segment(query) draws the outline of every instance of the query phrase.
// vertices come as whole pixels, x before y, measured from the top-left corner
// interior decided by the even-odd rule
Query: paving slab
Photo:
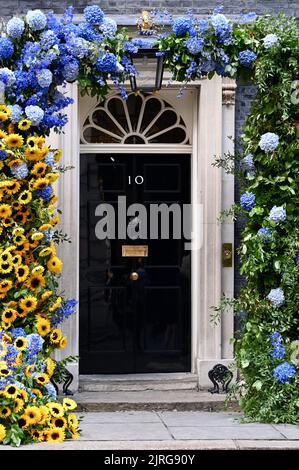
[[[78,416],[81,416],[83,419],[83,424],[86,425],[92,423],[153,423],[161,423],[161,419],[156,413],[148,411],[144,411],[134,412],[135,411],[128,412],[124,412],[119,411],[115,412],[96,412],[82,413],[78,413]]]
[[[163,423],[146,423],[140,422],[138,423],[92,423],[81,424],[82,433],[79,439],[81,441],[111,441],[115,440],[126,441],[168,440],[173,438]]]
[[[209,413],[200,411],[180,412],[182,411],[172,412],[163,411],[161,412],[157,412],[162,421],[168,426],[227,426],[240,425],[240,421],[242,417],[242,413],[224,412]]]
[[[179,440],[190,439],[224,440],[233,439],[264,439],[274,439],[278,440],[284,438],[278,430],[274,429],[271,425],[255,426],[249,426],[245,424],[241,424],[238,426],[219,426],[221,427],[211,426],[171,426],[168,428],[174,438]]]
[[[299,440],[299,426],[287,424],[283,424],[277,425],[276,424],[272,426],[283,434],[286,438],[287,439],[291,440],[295,439]]]

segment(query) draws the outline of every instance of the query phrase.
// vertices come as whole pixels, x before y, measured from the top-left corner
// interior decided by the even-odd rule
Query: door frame
[[[212,166],[215,156],[234,151],[234,143],[228,136],[234,136],[234,110],[235,82],[215,76],[212,80],[203,80],[190,84],[194,94],[192,110],[192,145],[188,146],[191,154],[191,195],[193,206],[193,226],[201,247],[192,254],[192,282],[191,286],[192,316],[191,322],[192,334],[191,354],[192,372],[197,374],[199,386],[204,388],[209,386],[208,371],[217,363],[229,364],[233,358],[232,346],[230,340],[233,335],[233,311],[226,313],[216,326],[211,321],[211,306],[218,306],[223,293],[229,296],[233,295],[234,269],[221,267],[221,253],[222,241],[233,243],[234,237],[233,221],[227,221],[221,226],[217,220],[221,210],[230,206],[234,199],[234,180],[232,175],[224,175],[221,169]],[[67,172],[57,181],[58,196],[61,194],[59,208],[63,211],[61,228],[72,236],[73,243],[58,247],[64,266],[61,284],[67,296],[78,298],[79,292],[79,165],[80,146],[78,137],[80,132],[79,95],[77,84],[67,84],[68,95],[74,99],[74,104],[67,110],[68,122],[64,134],[59,135],[51,134],[50,145],[54,148],[63,148],[63,164],[76,167],[71,171]],[[69,319],[62,328],[68,337],[69,343],[64,353],[58,353],[58,358],[71,354],[78,355],[79,322],[77,314]],[[186,145],[154,144],[154,150],[161,153],[189,153]],[[101,151],[128,153],[132,150],[132,145],[100,145]],[[75,377],[73,389],[78,387],[78,365],[74,364],[69,368]],[[141,146],[146,154],[154,151],[149,145],[145,146],[134,145],[134,153],[141,152]],[[84,145],[84,152],[99,152],[99,144]],[[176,83],[171,89],[180,89]],[[178,100],[178,110],[182,103]]]

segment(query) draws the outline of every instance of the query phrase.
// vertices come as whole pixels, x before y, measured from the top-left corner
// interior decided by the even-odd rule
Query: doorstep
[[[170,411],[174,410],[181,411],[239,411],[239,407],[238,403],[235,399],[228,404],[226,403],[227,395],[223,394],[212,394],[207,391],[181,390],[170,390],[166,391],[156,390],[145,390],[141,391],[89,392],[78,392],[74,397],[78,404],[78,411],[92,411],[96,412],[111,411],[140,411],[144,410],[153,411]]]

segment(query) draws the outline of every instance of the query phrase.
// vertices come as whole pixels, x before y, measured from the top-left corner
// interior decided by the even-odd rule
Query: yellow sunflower
[[[36,297],[32,296],[26,296],[25,298],[21,299],[19,303],[20,307],[26,311],[27,312],[29,312],[34,311],[37,305],[37,301]]]
[[[9,279],[3,279],[0,283],[0,293],[8,292],[11,288],[13,284],[11,280]]]
[[[75,409],[76,409],[77,405],[75,401],[69,398],[64,398],[63,401],[63,408],[67,411],[71,411]]]
[[[28,204],[32,199],[32,193],[30,191],[26,190],[19,195],[18,200],[20,204],[25,205],[23,204]]]
[[[0,418],[3,418],[4,419],[10,416],[11,414],[11,409],[6,406],[4,406],[0,408]]]
[[[65,438],[65,434],[62,428],[52,428],[47,431],[47,442],[63,442]]]
[[[54,329],[51,333],[50,337],[50,341],[55,344],[59,343],[62,337],[62,331],[59,329]]]
[[[4,390],[3,394],[6,398],[11,399],[12,399],[16,398],[19,392],[20,391],[18,387],[13,384],[9,384]]]
[[[60,219],[59,220],[59,216],[57,215],[51,219],[50,222],[52,226],[54,226],[58,224]]]
[[[55,370],[55,365],[56,367],[54,360],[50,357],[49,356],[46,360],[46,369],[47,373],[51,378]]]
[[[16,307],[17,315],[19,318],[23,318],[26,317],[28,312],[23,308],[19,305]]]
[[[25,119],[21,120],[18,124],[18,128],[23,131],[25,131],[29,129],[31,127],[32,123],[29,119]]]
[[[13,184],[12,184],[6,188],[6,192],[8,195],[12,195],[18,192],[19,191],[21,186],[19,182],[17,181],[13,181]]]
[[[9,118],[7,114],[1,111],[0,112],[0,122],[4,122],[8,120],[8,118]]]
[[[76,429],[75,428],[71,428],[70,431],[72,439],[76,440],[77,439],[81,436],[80,435]]]
[[[51,420],[51,425],[50,423],[51,428],[56,428],[65,429],[67,426],[67,420],[63,417],[53,417]]]
[[[11,205],[14,210],[17,211],[21,209],[21,206],[19,202],[17,201],[13,201]]]
[[[20,148],[24,144],[24,140],[22,136],[18,134],[12,133],[5,138],[5,142],[9,148]]]
[[[28,416],[26,415],[22,415],[18,421],[18,424],[20,428],[26,428],[30,425],[30,421]]]
[[[2,139],[6,137],[7,137],[7,133],[2,129],[0,129],[0,139]],[[4,147],[5,146],[1,147],[4,148]]]
[[[47,335],[51,330],[51,325],[49,320],[45,318],[41,317],[39,317],[36,323],[36,328],[38,332],[42,337]]]
[[[48,181],[51,183],[55,182],[59,177],[59,173],[48,173],[47,176]]]
[[[43,274],[43,273],[45,270],[43,266],[40,265],[36,266],[36,267],[32,269],[32,274]]]
[[[15,309],[11,308],[6,308],[3,312],[1,317],[2,321],[6,324],[10,324],[15,321],[15,320],[17,317],[17,312]]]
[[[36,232],[31,235],[32,240],[34,240],[34,241],[42,239],[44,236],[45,235],[41,232]]]
[[[48,383],[50,379],[48,375],[45,373],[41,373],[43,374],[38,374],[34,376],[35,381],[41,385],[44,385]]]
[[[44,231],[52,228],[51,224],[43,224],[39,227],[39,231],[43,232]]]
[[[5,439],[6,435],[6,427],[5,429],[4,425],[0,424],[0,442],[1,442]]]
[[[28,286],[31,291],[34,291],[39,288],[44,288],[45,286],[45,279],[42,275],[38,274],[31,274],[29,279],[27,279],[26,284],[27,288]]]
[[[14,344],[14,346],[20,351],[21,351],[25,350],[27,346],[27,342],[26,338],[22,337],[23,336],[19,336],[15,339]]]
[[[49,410],[47,406],[44,405],[39,408],[41,415],[40,424],[45,424],[45,423],[47,420],[49,416],[50,411]]]
[[[11,216],[12,214],[12,210],[10,205],[6,204],[1,204],[0,207],[0,217],[2,218],[6,218]]]
[[[11,226],[13,221],[12,218],[4,218],[6,219],[2,219],[2,224],[4,227],[8,227]]]
[[[47,178],[38,178],[32,185],[34,190],[44,189],[47,185],[48,187],[49,182]]]
[[[19,391],[18,398],[20,398],[25,402],[29,401],[28,400],[28,396],[27,392],[23,389],[20,389]]]
[[[0,264],[0,272],[3,274],[7,274],[11,272],[13,268],[13,264],[11,262],[1,261]]]
[[[36,146],[30,147],[30,146],[25,149],[25,155],[28,161],[38,161],[42,159],[42,153],[40,149]]]
[[[23,408],[24,406],[24,402],[23,400],[19,398],[15,398],[14,407],[14,411],[15,413],[19,413]]]
[[[35,388],[31,389],[31,391],[36,397],[41,398],[43,397],[41,396],[43,396],[41,391],[38,389]]]
[[[60,159],[62,155],[62,150],[60,149],[58,149],[54,151],[54,157],[55,163],[59,162]]]
[[[52,249],[49,247],[43,249],[39,252],[39,256],[43,257],[48,256],[51,254],[52,254]]]
[[[40,137],[31,136],[29,138],[28,136],[26,143],[31,147],[38,146],[39,138]]]
[[[18,265],[22,264],[22,258],[21,256],[17,254],[18,255],[14,255],[12,258],[11,262],[14,266],[15,267],[20,266]]]
[[[55,302],[50,306],[52,307],[49,307],[49,311],[52,312],[54,312],[60,305],[62,301],[62,298],[60,297],[58,297]]]
[[[47,263],[47,266],[50,272],[55,273],[60,273],[62,269],[62,261],[56,256],[51,256]]]
[[[26,243],[26,237],[24,235],[20,234],[16,235],[13,238],[14,243],[18,246],[22,245],[22,243],[23,245],[25,241]]]
[[[8,128],[7,127],[8,134],[13,134],[15,131],[15,127],[13,123],[11,123],[13,122],[9,123]]]
[[[59,344],[58,348],[61,349],[65,349],[67,345],[67,337],[65,336],[63,336],[60,341]]]
[[[77,428],[78,426],[78,421],[77,417],[74,413],[70,413],[68,416],[68,424],[70,428]]]
[[[38,162],[37,164],[36,162],[31,172],[34,175],[38,177],[42,177],[46,173],[47,167],[47,165],[46,164],[42,162]]]
[[[60,403],[52,402],[48,402],[46,406],[47,406],[50,412],[51,416],[58,417],[63,417],[64,415],[64,411],[63,407]]]
[[[31,377],[34,371],[34,365],[27,365],[25,368],[25,375],[27,378]]]
[[[47,300],[53,293],[51,290],[48,290],[44,292],[41,296],[40,301],[43,302]]]
[[[29,425],[33,425],[38,423],[41,417],[41,414],[38,407],[34,406],[30,406],[25,409],[23,416],[28,418],[29,424]]]
[[[15,270],[16,276],[19,282],[22,282],[26,280],[29,274],[29,267],[25,265],[19,265]]]
[[[1,361],[0,364],[0,377],[5,377],[9,376],[11,372],[10,371],[7,366],[7,365],[5,361]]]

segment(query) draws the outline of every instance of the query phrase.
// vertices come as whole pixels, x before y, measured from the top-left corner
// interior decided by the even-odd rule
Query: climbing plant
[[[107,17],[97,5],[85,7],[83,22],[75,25],[70,7],[59,20],[51,13],[45,14],[39,10],[29,11],[24,18],[15,17],[9,20],[0,39],[0,170],[0,346],[0,443],[16,445],[33,441],[59,441],[78,436],[78,422],[73,410],[77,404],[68,398],[59,403],[51,380],[59,368],[50,355],[55,349],[65,347],[67,341],[58,325],[75,311],[76,300],[64,298],[58,283],[63,262],[57,257],[55,245],[67,237],[55,228],[59,221],[53,184],[65,168],[59,164],[61,152],[48,146],[45,139],[51,129],[59,133],[68,120],[62,110],[72,102],[64,92],[65,83],[78,81],[82,93],[105,97],[111,80],[126,100],[125,80],[136,73],[129,54],[146,45],[152,48],[153,42],[143,37],[130,41],[125,30],[118,30],[115,22]],[[241,270],[248,280],[235,304],[245,315],[245,329],[236,343],[236,355],[242,378],[239,387],[242,408],[250,418],[265,421],[297,422],[299,406],[298,385],[298,273],[299,251],[298,228],[298,75],[298,32],[295,20],[282,16],[278,18],[258,17],[253,13],[241,16],[236,22],[229,21],[219,9],[208,19],[198,19],[191,14],[175,19],[170,18],[171,32],[161,32],[156,44],[175,80],[182,82],[182,89],[188,81],[216,74],[252,80],[257,88],[257,95],[244,130],[244,157],[241,161],[244,191],[234,211],[246,213],[247,221],[243,236]],[[165,14],[155,13],[160,22]],[[225,166],[225,158],[233,158],[227,155],[219,164]]]

